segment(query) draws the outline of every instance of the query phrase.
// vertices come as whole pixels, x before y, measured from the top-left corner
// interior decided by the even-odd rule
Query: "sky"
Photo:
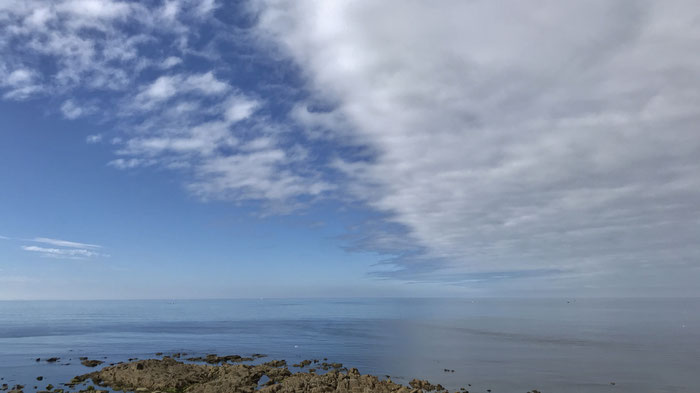
[[[176,0],[128,1],[110,0],[0,0],[0,299],[94,299],[423,296],[512,297],[700,296],[700,50],[700,5],[695,1],[598,0],[586,1],[448,1]]]

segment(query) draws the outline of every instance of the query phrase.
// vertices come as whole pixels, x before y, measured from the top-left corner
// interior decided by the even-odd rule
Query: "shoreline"
[[[318,359],[309,359],[290,365],[284,360],[268,360],[266,355],[256,353],[249,356],[209,354],[205,356],[189,357],[181,352],[168,355],[156,354],[162,358],[139,359],[133,358],[126,362],[106,364],[100,360],[83,357],[79,358],[83,366],[90,368],[102,367],[101,369],[74,377],[71,381],[62,383],[58,386],[48,384],[44,390],[37,390],[37,393],[103,393],[118,392],[151,393],[232,393],[236,392],[251,393],[255,392],[268,393],[331,393],[423,393],[427,392],[450,393],[442,385],[415,378],[406,385],[394,382],[389,375],[381,376],[360,373],[357,368],[346,367],[342,364]],[[0,383],[0,391],[11,393],[22,393],[26,385],[9,386]],[[451,392],[470,393],[470,385]],[[50,358],[43,361],[56,362],[57,358]],[[44,377],[38,376],[36,381],[42,381]],[[527,393],[540,393],[537,389]],[[454,372],[446,368],[444,372]],[[488,393],[492,389],[484,389]]]

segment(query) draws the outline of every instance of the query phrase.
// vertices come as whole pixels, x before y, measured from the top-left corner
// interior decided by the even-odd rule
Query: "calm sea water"
[[[115,362],[132,357],[153,357],[155,352],[185,352],[198,355],[209,353],[246,355],[258,352],[293,362],[309,358],[324,358],[359,368],[361,372],[392,376],[393,381],[405,382],[416,376],[454,389],[471,384],[470,392],[525,392],[535,388],[547,392],[700,392],[700,299],[579,299],[575,300],[457,299],[401,299],[275,300],[252,300],[31,302],[0,302],[0,375],[7,384],[27,383],[26,393],[37,383],[40,391],[47,383],[65,382],[88,371],[76,358],[83,356]],[[61,361],[51,365],[33,359],[60,356]],[[46,378],[41,383],[34,380],[39,374]]]

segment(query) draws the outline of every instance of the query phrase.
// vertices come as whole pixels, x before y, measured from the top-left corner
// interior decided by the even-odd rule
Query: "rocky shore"
[[[37,393],[108,393],[108,390],[141,393],[304,393],[420,393],[431,392],[448,393],[444,387],[424,380],[412,379],[407,386],[393,382],[389,376],[381,377],[361,373],[355,368],[347,368],[339,363],[329,363],[316,359],[303,361],[291,366],[301,371],[291,372],[285,360],[273,360],[258,364],[241,364],[241,363],[265,357],[259,353],[246,358],[237,355],[221,356],[215,355],[187,358],[187,362],[179,360],[179,353],[177,357],[165,356],[161,359],[136,360],[108,366],[96,371],[78,376],[59,387],[48,385],[45,390]],[[22,385],[10,387],[5,385],[3,390],[13,393],[22,393]],[[95,367],[102,362],[80,358],[86,367]],[[468,393],[471,387],[462,387],[457,392]],[[535,390],[527,393],[540,393]]]

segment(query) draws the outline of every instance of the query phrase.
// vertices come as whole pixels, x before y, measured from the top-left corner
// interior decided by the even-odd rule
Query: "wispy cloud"
[[[69,99],[62,104],[60,108],[63,115],[68,119],[76,119],[83,116],[88,114],[93,111],[93,109],[84,107],[74,101]]]
[[[103,135],[99,134],[95,134],[91,135],[88,135],[86,138],[86,143],[91,144],[95,144],[101,142],[103,139]]]
[[[102,246],[100,245],[77,242],[51,238],[37,237],[29,239],[13,238],[0,236],[0,239],[25,243],[30,242],[49,245],[55,247],[46,247],[34,245],[22,245],[21,249],[25,251],[45,257],[61,259],[88,259],[100,257],[108,257],[108,255],[101,252]]]
[[[182,59],[179,57],[175,56],[171,56],[167,58],[161,63],[161,68],[166,69],[168,69],[176,66],[182,63]]]
[[[141,92],[134,97],[134,109],[144,110],[145,109],[151,109],[155,106],[179,95],[188,94],[196,94],[208,96],[217,96],[229,91],[230,87],[227,83],[216,78],[212,71],[199,74],[181,74],[160,76],[155,81],[141,88]]]
[[[55,258],[78,259],[84,259],[98,256],[102,255],[97,252],[85,249],[75,248],[49,248],[34,246],[22,246],[22,249],[26,251],[38,253],[42,256],[47,257]]]
[[[117,125],[112,129],[86,139],[89,144],[99,142],[105,133],[119,133],[111,138],[117,156],[108,162],[110,166],[124,171],[142,167],[156,167],[180,171],[187,189],[205,199],[257,200],[267,204],[271,198],[275,205],[297,206],[300,199],[320,197],[333,187],[307,155],[298,154],[303,150],[284,119],[273,120],[269,113],[271,104],[259,94],[237,88],[231,79],[241,78],[228,70],[236,68],[221,62],[220,41],[232,42],[230,33],[212,14],[219,6],[216,1],[175,0],[157,4],[103,0],[76,1],[60,0],[49,6],[40,1],[19,2],[0,5],[0,91],[5,93],[5,99],[26,99],[44,94],[63,101],[58,110],[69,120],[94,115]],[[249,33],[240,31],[235,38],[237,44],[252,46],[254,42]],[[100,92],[88,101],[82,92]],[[188,63],[197,63],[197,70],[183,67]],[[98,34],[84,35],[85,28]],[[41,57],[45,67],[34,62]],[[250,174],[234,172],[243,169]],[[211,36],[205,30],[215,30]]]
[[[41,243],[62,247],[83,248],[87,248],[92,249],[101,248],[101,246],[99,245],[90,244],[56,239],[40,237],[32,238],[31,241]]]
[[[44,89],[38,80],[39,76],[35,71],[24,68],[17,68],[10,70],[4,64],[0,63],[0,87],[4,87],[7,91],[1,96],[5,99],[16,100],[24,100],[43,91]]]

